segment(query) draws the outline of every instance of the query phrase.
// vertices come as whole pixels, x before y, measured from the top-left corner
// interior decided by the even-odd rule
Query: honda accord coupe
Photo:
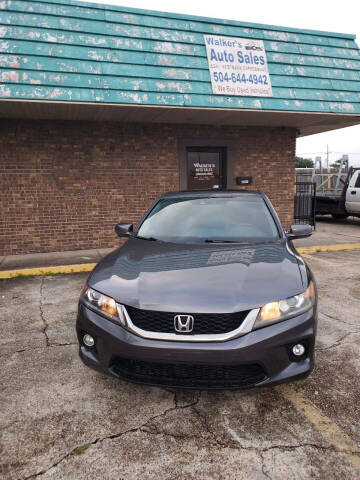
[[[317,299],[315,283],[311,272],[293,245],[292,239],[310,236],[310,225],[293,225],[288,232],[284,230],[269,200],[261,191],[213,191],[170,192],[159,198],[134,229],[131,223],[118,223],[115,228],[118,235],[128,237],[126,243],[102,259],[89,276],[80,297],[77,324],[80,357],[86,365],[125,380],[152,385],[205,389],[217,388],[226,389],[271,385],[308,376],[314,365],[314,348],[317,320]]]

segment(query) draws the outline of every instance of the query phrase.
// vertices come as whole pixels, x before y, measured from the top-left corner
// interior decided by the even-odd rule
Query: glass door
[[[226,168],[225,163],[226,161],[224,148],[196,147],[189,147],[187,150],[187,186],[188,190],[196,190],[219,189],[226,188]]]

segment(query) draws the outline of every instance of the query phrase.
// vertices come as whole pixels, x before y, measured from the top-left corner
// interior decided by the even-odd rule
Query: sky
[[[353,34],[357,35],[357,42],[360,46],[360,5],[359,0],[344,0],[340,3],[329,0],[303,0],[299,2],[288,0],[260,0],[247,2],[236,0],[170,0],[111,0],[86,0],[95,3],[102,3],[169,12],[181,13],[242,21],[308,29],[321,30]],[[349,155],[350,164],[360,167],[360,125],[304,137],[297,139],[297,155],[312,158],[320,156],[325,159],[327,148],[329,151],[329,159],[330,163],[345,154]]]

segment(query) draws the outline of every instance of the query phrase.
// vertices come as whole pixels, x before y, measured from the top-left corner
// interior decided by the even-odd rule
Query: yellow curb
[[[301,247],[297,248],[297,251],[301,254],[308,254],[322,252],[342,251],[349,250],[359,250],[360,248],[360,243],[352,243],[348,244],[343,244],[325,245],[317,246],[305,247]]]
[[[43,267],[8,270],[0,271],[0,279],[6,279],[24,276],[35,276],[61,274],[67,274],[83,272],[90,272],[96,265],[96,263],[91,263],[87,264],[80,264],[66,265]],[[296,250],[301,254],[308,254],[322,252],[353,250],[360,250],[360,243],[352,243],[350,244],[343,244],[327,245],[307,247],[300,247]]]
[[[89,272],[97,265],[95,263],[87,264],[81,264],[65,265],[44,267],[32,268],[19,269],[13,270],[0,271],[0,279],[5,279],[26,276],[38,276],[42,275],[63,274],[69,274],[83,272]]]

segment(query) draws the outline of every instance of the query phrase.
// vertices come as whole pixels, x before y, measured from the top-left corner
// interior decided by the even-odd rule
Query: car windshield
[[[194,198],[166,198],[159,200],[141,224],[137,232],[137,236],[154,240],[160,240],[172,242],[234,242],[273,241],[279,239],[278,229],[269,210],[262,197],[254,195],[238,195],[234,196]]]

